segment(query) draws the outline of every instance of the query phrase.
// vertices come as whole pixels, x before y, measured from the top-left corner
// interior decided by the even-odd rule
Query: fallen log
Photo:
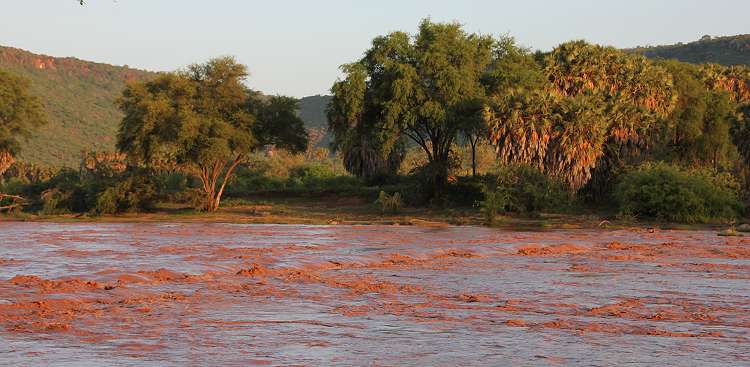
[[[27,200],[21,196],[15,195],[4,194],[0,193],[0,202],[10,199],[10,204],[0,206],[0,212],[4,211],[9,212],[22,207],[28,204]]]

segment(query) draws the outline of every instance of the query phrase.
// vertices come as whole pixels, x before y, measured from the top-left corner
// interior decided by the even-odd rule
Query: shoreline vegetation
[[[341,66],[342,76],[332,84],[325,112],[326,128],[308,129],[299,114],[300,100],[284,96],[267,96],[248,88],[249,69],[229,55],[126,84],[115,104],[122,114],[114,151],[81,151],[80,167],[48,167],[21,161],[22,141],[42,129],[47,122],[41,97],[34,94],[28,79],[0,70],[0,208],[10,218],[31,220],[146,221],[213,221],[265,223],[444,225],[483,225],[514,228],[594,228],[607,227],[730,228],[723,235],[740,235],[734,226],[748,219],[750,198],[750,68],[647,59],[640,55],[582,41],[568,41],[547,52],[532,52],[509,37],[467,33],[459,23],[437,23],[424,19],[414,34],[394,32],[374,38],[362,58]]]
[[[185,205],[163,203],[149,213],[126,213],[106,215],[68,214],[47,215],[26,213],[0,214],[0,222],[79,223],[206,223],[284,225],[360,225],[411,226],[440,228],[452,226],[487,226],[485,218],[474,208],[446,209],[424,207],[403,209],[400,213],[384,213],[373,203],[356,197],[322,196],[313,197],[277,197],[261,196],[242,199],[230,198],[222,208],[214,212],[198,212]],[[502,230],[523,230],[532,231],[577,229],[650,231],[657,230],[697,230],[722,231],[735,226],[722,224],[689,224],[673,222],[618,219],[615,215],[603,213],[551,214],[543,213],[534,217],[502,216],[490,226]]]

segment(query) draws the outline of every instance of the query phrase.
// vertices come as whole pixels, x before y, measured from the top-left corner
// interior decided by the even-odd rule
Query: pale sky
[[[71,56],[82,59],[158,71],[170,71],[217,56],[232,55],[250,68],[249,86],[269,94],[281,94],[299,97],[326,93],[339,75],[338,66],[360,58],[374,37],[396,30],[414,33],[421,19],[429,17],[434,21],[459,21],[467,31],[498,35],[511,34],[522,44],[535,49],[547,50],[567,40],[578,39],[619,47],[628,47],[693,41],[706,34],[715,36],[750,33],[750,0],[519,0],[515,1],[489,0],[379,0],[373,1],[313,0],[87,0],[88,4],[82,8],[75,0],[0,0],[0,44],[58,57]]]

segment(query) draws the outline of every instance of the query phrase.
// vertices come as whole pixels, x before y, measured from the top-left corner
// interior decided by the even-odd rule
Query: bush
[[[379,196],[375,203],[380,206],[381,212],[386,213],[399,213],[403,206],[401,195],[397,192],[391,195],[388,194],[384,191],[380,191]]]
[[[48,181],[39,186],[41,190],[39,196],[41,203],[41,213],[51,215],[70,213],[72,212],[77,213],[87,212],[95,206],[96,202],[96,197],[104,190],[102,183],[92,180],[88,181],[82,180],[78,172],[68,168],[64,168]]]
[[[326,188],[325,182],[335,175],[329,166],[318,163],[308,163],[292,167],[289,172],[288,187],[291,189],[297,189],[320,190]]]
[[[535,215],[544,210],[553,210],[557,211],[567,209],[571,203],[572,195],[568,188],[562,180],[548,176],[536,168],[526,165],[514,164],[500,168],[498,172],[496,182],[490,185],[485,186],[484,193],[485,199],[480,204],[483,212],[490,223],[494,221],[495,216],[499,214],[512,213],[527,215]]]
[[[236,172],[232,180],[227,186],[225,191],[228,196],[238,196],[261,192],[269,192],[278,191],[284,189],[286,180],[268,175],[263,171],[256,168],[240,167]]]
[[[738,196],[739,186],[731,175],[719,174],[705,170],[685,170],[675,166],[662,163],[649,163],[625,174],[615,188],[615,196],[619,204],[621,214],[653,219],[686,223],[707,223],[729,220],[737,217],[743,207]]]
[[[153,209],[155,203],[158,199],[158,191],[155,183],[146,176],[134,174],[117,184],[104,190],[97,198],[95,212],[101,214],[114,214],[126,212],[131,212],[148,211]]]
[[[484,188],[488,182],[494,180],[494,176],[478,176],[476,177],[458,177],[455,183],[451,183],[448,187],[446,201],[453,206],[458,206],[471,207],[485,199]]]
[[[50,215],[67,214],[71,212],[67,205],[63,205],[70,199],[70,194],[57,189],[53,188],[43,192],[40,197],[43,206],[40,212],[46,215]]]

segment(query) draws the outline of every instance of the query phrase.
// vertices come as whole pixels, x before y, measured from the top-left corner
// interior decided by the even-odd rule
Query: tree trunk
[[[203,189],[205,194],[205,199],[204,210],[211,212],[215,211],[219,209],[222,196],[228,182],[236,168],[241,162],[245,155],[239,154],[231,161],[225,173],[224,170],[228,162],[222,162],[218,161],[213,163],[210,167],[201,167],[199,176],[203,185]],[[217,185],[221,178],[221,184],[217,192]]]
[[[449,171],[449,148],[440,151],[435,151],[434,154],[435,159],[433,162],[433,199],[440,199],[444,198],[447,192]]]
[[[222,184],[218,192],[215,197],[214,202],[214,206],[212,211],[218,210],[220,205],[221,198],[228,182],[234,171],[241,161],[242,161],[243,155],[238,155],[232,162],[229,167],[223,178]]]
[[[472,177],[476,177],[476,146],[478,141],[473,138],[471,138],[471,142],[472,160]]]

